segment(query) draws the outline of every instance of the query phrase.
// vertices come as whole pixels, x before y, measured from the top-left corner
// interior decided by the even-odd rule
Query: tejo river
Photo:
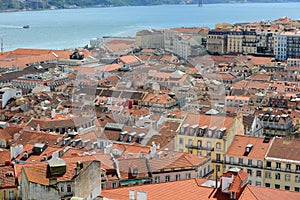
[[[96,37],[107,36],[134,36],[137,30],[153,28],[187,27],[206,26],[213,28],[216,23],[223,22],[235,23],[238,22],[248,22],[264,20],[273,20],[282,17],[287,16],[294,19],[299,19],[300,3],[249,3],[247,4],[213,4],[200,7],[196,5],[171,5],[149,6],[127,7],[93,8],[80,9],[58,10],[32,11],[22,12],[0,13],[0,35],[3,39],[4,51],[12,50],[18,48],[41,48],[54,49],[73,48],[89,44],[89,40]],[[21,28],[25,25],[30,25],[29,29]]]

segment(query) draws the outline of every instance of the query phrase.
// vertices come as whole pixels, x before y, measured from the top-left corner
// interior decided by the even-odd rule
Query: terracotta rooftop
[[[103,190],[101,196],[106,198],[122,200],[129,200],[129,190],[132,189],[136,191],[143,191],[147,193],[148,199],[155,200],[168,199],[187,200],[185,199],[194,200],[214,200],[212,199],[219,200],[229,200],[229,195],[222,193],[218,190],[213,188],[200,186],[204,179],[188,179],[190,180],[185,180],[169,182],[165,183],[154,184],[150,184],[139,186],[126,187],[115,189]]]
[[[272,143],[272,141],[267,142],[262,138],[254,137],[250,136],[236,135],[233,140],[233,141],[226,154],[226,156],[234,156],[251,158],[263,160],[268,151],[269,148]],[[245,152],[246,150],[247,145],[252,145],[250,152]]]
[[[35,183],[47,186],[49,186],[49,179],[47,173],[47,169],[48,163],[46,162],[41,162],[43,163],[32,164],[28,164],[22,165],[23,168],[29,182]],[[75,175],[75,169],[77,165],[77,161],[75,162],[66,163],[67,169],[66,167],[66,172],[63,176],[57,177],[57,181],[60,182],[69,181],[73,180],[76,176]],[[83,165],[83,167],[80,172],[82,172],[86,170],[86,168],[94,161],[82,161]]]
[[[280,138],[275,138],[271,146],[269,151],[266,156],[266,159],[278,159],[283,160],[281,159],[288,160],[294,162],[300,163],[300,153],[299,155],[300,149],[300,141],[296,140],[291,140]]]
[[[268,188],[259,186],[247,185],[243,192],[239,198],[239,200],[271,200],[269,199],[276,200],[281,200],[285,199],[292,200],[296,200],[300,199],[300,193],[298,192],[281,190],[277,189]]]
[[[14,168],[11,166],[2,166],[4,167],[0,167],[0,188],[2,189],[9,188],[13,188],[18,186],[16,186],[15,177]]]
[[[207,160],[207,158],[200,156],[195,155],[193,154],[183,153],[172,151],[161,151],[157,150],[157,153],[162,154],[159,156],[155,156],[151,159],[149,161],[150,166],[152,171],[159,171],[163,169],[167,169],[184,168],[194,167],[200,165]]]

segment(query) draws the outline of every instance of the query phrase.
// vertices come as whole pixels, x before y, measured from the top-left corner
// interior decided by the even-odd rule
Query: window
[[[270,183],[265,183],[265,187],[270,187]]]
[[[155,183],[159,183],[160,181],[160,177],[159,176],[155,176],[154,181]]]
[[[271,162],[267,161],[266,167],[269,168],[271,168]]]
[[[202,156],[202,152],[201,151],[197,151],[197,155],[200,156]]]
[[[279,170],[281,169],[281,163],[276,163],[276,169]]]
[[[176,174],[176,181],[180,180],[180,174]]]
[[[238,161],[238,163],[242,165],[243,163],[243,158],[239,158]]]
[[[296,172],[300,173],[300,165],[296,165]]]
[[[184,144],[184,139],[183,138],[179,138],[179,144]]]
[[[251,176],[252,176],[252,170],[251,169],[247,169],[247,173]]]
[[[221,143],[219,142],[216,143],[216,148],[219,149],[221,149]]]
[[[285,186],[285,190],[290,190],[290,186]]]
[[[248,159],[248,166],[252,166],[252,159]]]
[[[275,184],[275,188],[278,189],[280,189],[280,185],[279,184]]]
[[[219,172],[220,170],[220,166],[218,165],[216,165],[216,171]]]
[[[299,187],[295,187],[295,191],[298,192],[300,192],[300,188]]]
[[[169,182],[170,180],[170,176],[168,175],[166,176],[165,177],[165,182]]]
[[[298,183],[300,182],[300,176],[296,175],[295,178],[295,182]]]
[[[117,183],[116,182],[112,182],[112,188],[116,188],[117,187]]]
[[[255,185],[256,183],[256,186],[261,186],[261,182],[260,181],[256,181]]]
[[[207,141],[207,148],[209,148],[210,150],[211,146],[212,146],[210,141]]]
[[[257,171],[256,172],[256,177],[261,177],[261,171],[259,170]]]
[[[200,148],[202,147],[202,142],[203,141],[199,140],[197,142],[197,147]]]
[[[221,161],[221,155],[220,154],[216,154],[216,161],[219,162]]]
[[[61,191],[63,194],[64,190],[64,186],[61,186]]]
[[[190,147],[193,143],[193,140],[191,139],[188,140],[188,144]]]
[[[275,178],[276,180],[280,180],[280,173],[275,173]]]
[[[291,171],[291,164],[286,164],[286,171]]]
[[[14,196],[14,191],[13,190],[9,190],[9,200],[14,200],[15,199]]]
[[[285,177],[285,181],[288,182],[290,181],[290,176],[291,178],[290,174],[286,174]]]
[[[71,193],[72,192],[71,187],[71,185],[69,183],[67,186],[67,193]]]
[[[231,165],[232,164],[234,163],[234,157],[229,157],[229,161]]]
[[[263,164],[264,163],[260,160],[258,160],[257,163],[258,167],[261,168],[262,168]]]
[[[265,172],[265,176],[267,179],[271,179],[271,172],[267,171]]]
[[[102,183],[101,186],[102,189],[106,189],[106,184],[104,183]]]
[[[133,176],[137,176],[138,174],[138,169],[136,168],[134,168],[132,174]]]
[[[186,179],[190,179],[191,178],[191,174],[190,173],[186,173]]]

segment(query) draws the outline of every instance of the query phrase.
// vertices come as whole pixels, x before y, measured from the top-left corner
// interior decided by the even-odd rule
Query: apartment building
[[[265,157],[264,187],[268,187],[273,188],[293,191],[300,192],[300,158],[299,154],[300,148],[300,141],[294,140],[289,140],[281,138],[274,138],[272,144]]]
[[[178,28],[166,29],[164,31],[164,45],[165,50],[169,51],[174,53],[182,58],[186,59],[190,56],[196,56],[203,52],[206,41],[206,37],[208,30],[209,29],[204,27],[202,28],[190,27],[192,28],[180,27],[182,28]]]
[[[143,30],[139,31],[136,33],[135,46],[142,48],[163,48],[164,46],[164,35],[163,31],[159,30],[149,29],[147,30]]]
[[[300,66],[300,58],[288,58],[287,61],[287,66],[298,66],[296,67]],[[300,68],[299,69],[300,71]]]
[[[275,49],[274,47],[275,53],[275,57],[277,60],[284,61],[288,59],[289,58],[300,58],[300,53],[299,49],[300,45],[300,31],[295,31],[293,32],[284,32],[279,35],[275,37]]]
[[[227,53],[228,45],[227,43],[228,41],[227,37],[228,39],[229,32],[228,30],[220,29],[216,29],[209,31],[207,37],[207,50],[211,53],[225,54]],[[234,42],[237,44],[238,44],[238,42]],[[237,36],[236,37],[237,39]]]
[[[227,37],[227,53],[243,53],[243,40],[244,36],[242,31],[238,30],[240,31],[230,31]]]
[[[226,151],[225,162],[224,160],[226,170],[237,167],[242,169],[249,174],[249,184],[260,186],[264,186],[264,179],[265,173],[264,169],[265,163],[265,156],[272,142],[268,139],[249,136],[236,135],[233,140],[227,152]]]
[[[263,126],[264,130],[264,135],[269,136],[275,136],[286,137],[290,135],[292,131],[293,127],[293,120],[289,115],[282,112],[277,112],[270,109],[269,110],[261,113],[258,116]]]
[[[224,171],[223,162],[225,158],[225,154],[231,143],[235,134],[243,134],[244,129],[240,118],[236,118],[225,116],[212,115],[204,114],[198,114],[188,113],[177,132],[175,139],[175,150],[182,152],[186,152],[199,155],[207,156],[212,158],[212,168],[219,173],[223,173]]]

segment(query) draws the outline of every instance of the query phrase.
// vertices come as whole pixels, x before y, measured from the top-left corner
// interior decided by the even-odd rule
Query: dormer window
[[[133,177],[134,176],[137,176],[138,174],[138,168],[134,168],[132,172]]]

